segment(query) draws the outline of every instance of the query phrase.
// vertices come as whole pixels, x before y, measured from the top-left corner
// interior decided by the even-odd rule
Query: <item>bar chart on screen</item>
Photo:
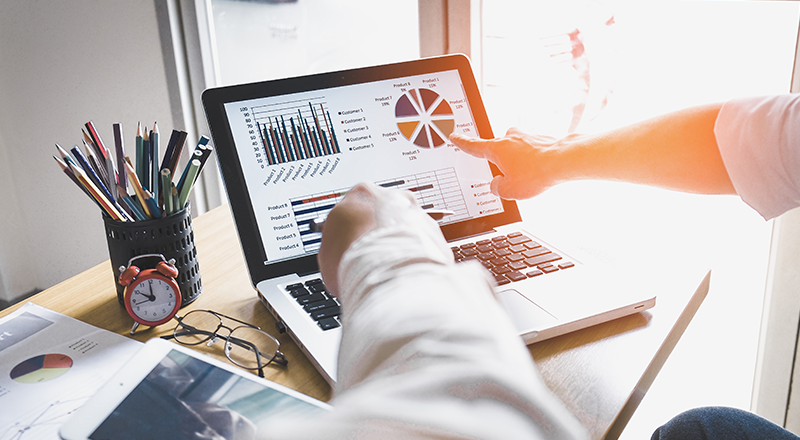
[[[250,116],[257,132],[252,137],[257,160],[262,167],[334,155],[341,152],[338,139],[323,96],[316,98],[283,102],[276,104],[257,105],[249,108]]]
[[[462,220],[469,215],[464,195],[462,191],[454,168],[446,168],[375,182],[379,186],[386,188],[407,190],[413,193],[421,209],[447,209],[455,213],[446,217],[440,224],[444,224]],[[325,218],[333,207],[347,194],[349,188],[344,188],[331,191],[307,195],[290,199],[291,208],[302,239],[303,245],[306,252],[311,252],[318,249],[321,241],[321,233],[310,231],[309,222],[313,219]]]

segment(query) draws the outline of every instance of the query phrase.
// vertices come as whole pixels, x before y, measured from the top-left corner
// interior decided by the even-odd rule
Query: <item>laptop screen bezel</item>
[[[481,138],[490,139],[494,136],[468,58],[460,53],[389,64],[259,82],[206,89],[201,96],[218,163],[250,275],[254,285],[260,281],[292,273],[302,275],[318,272],[317,254],[266,263],[267,259],[253,208],[224,106],[228,103],[264,97],[283,95],[317,89],[324,89],[366,82],[385,80],[442,71],[458,70],[475,121],[478,134]],[[504,212],[487,216],[445,225],[441,229],[445,239],[449,241],[468,236],[491,232],[494,228],[521,220],[517,204],[510,200],[502,200]],[[500,175],[499,170],[490,162],[491,174]]]

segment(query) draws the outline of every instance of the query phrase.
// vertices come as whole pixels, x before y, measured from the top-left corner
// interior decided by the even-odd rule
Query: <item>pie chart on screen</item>
[[[68,356],[61,354],[45,354],[30,358],[16,365],[11,371],[10,376],[12,380],[21,383],[37,383],[44,382],[58,378],[67,372],[73,366],[73,360]]]
[[[455,119],[451,108],[447,101],[437,93],[429,89],[420,88],[407,90],[398,100],[395,106],[395,114],[398,128],[404,137],[417,146],[424,148],[436,148],[445,144],[447,139],[455,127]]]

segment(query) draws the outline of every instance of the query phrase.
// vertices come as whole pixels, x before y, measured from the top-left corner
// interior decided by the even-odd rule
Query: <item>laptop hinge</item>
[[[491,234],[497,233],[498,232],[494,229],[490,229],[490,230],[466,236],[455,238],[451,240],[447,240],[448,243],[459,241],[468,240],[486,235]]]
[[[313,270],[300,272],[296,272],[299,277],[306,277],[304,276],[319,274],[319,269],[317,269]]]

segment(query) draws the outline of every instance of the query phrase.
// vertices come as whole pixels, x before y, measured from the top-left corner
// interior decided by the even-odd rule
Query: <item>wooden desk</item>
[[[689,278],[676,279],[663,285],[668,294],[659,294],[658,305],[650,311],[535,344],[529,347],[544,380],[553,391],[586,426],[594,438],[617,438],[639,403],[704,298],[704,294],[691,297],[702,277]],[[332,390],[287,335],[276,333],[274,319],[259,302],[250,281],[228,206],[224,205],[194,219],[193,225],[203,286],[203,291],[199,298],[179,313],[194,309],[211,309],[260,326],[278,338],[290,363],[287,368],[269,367],[265,369],[266,378],[326,402],[331,398]],[[29,300],[42,306],[119,334],[128,335],[133,321],[118,302],[110,262],[105,262],[36,295]],[[141,328],[131,337],[141,341],[171,333],[174,323],[168,323],[152,329]],[[227,362],[221,346],[214,346],[203,351]],[[18,304],[0,312],[1,318],[22,305]]]

